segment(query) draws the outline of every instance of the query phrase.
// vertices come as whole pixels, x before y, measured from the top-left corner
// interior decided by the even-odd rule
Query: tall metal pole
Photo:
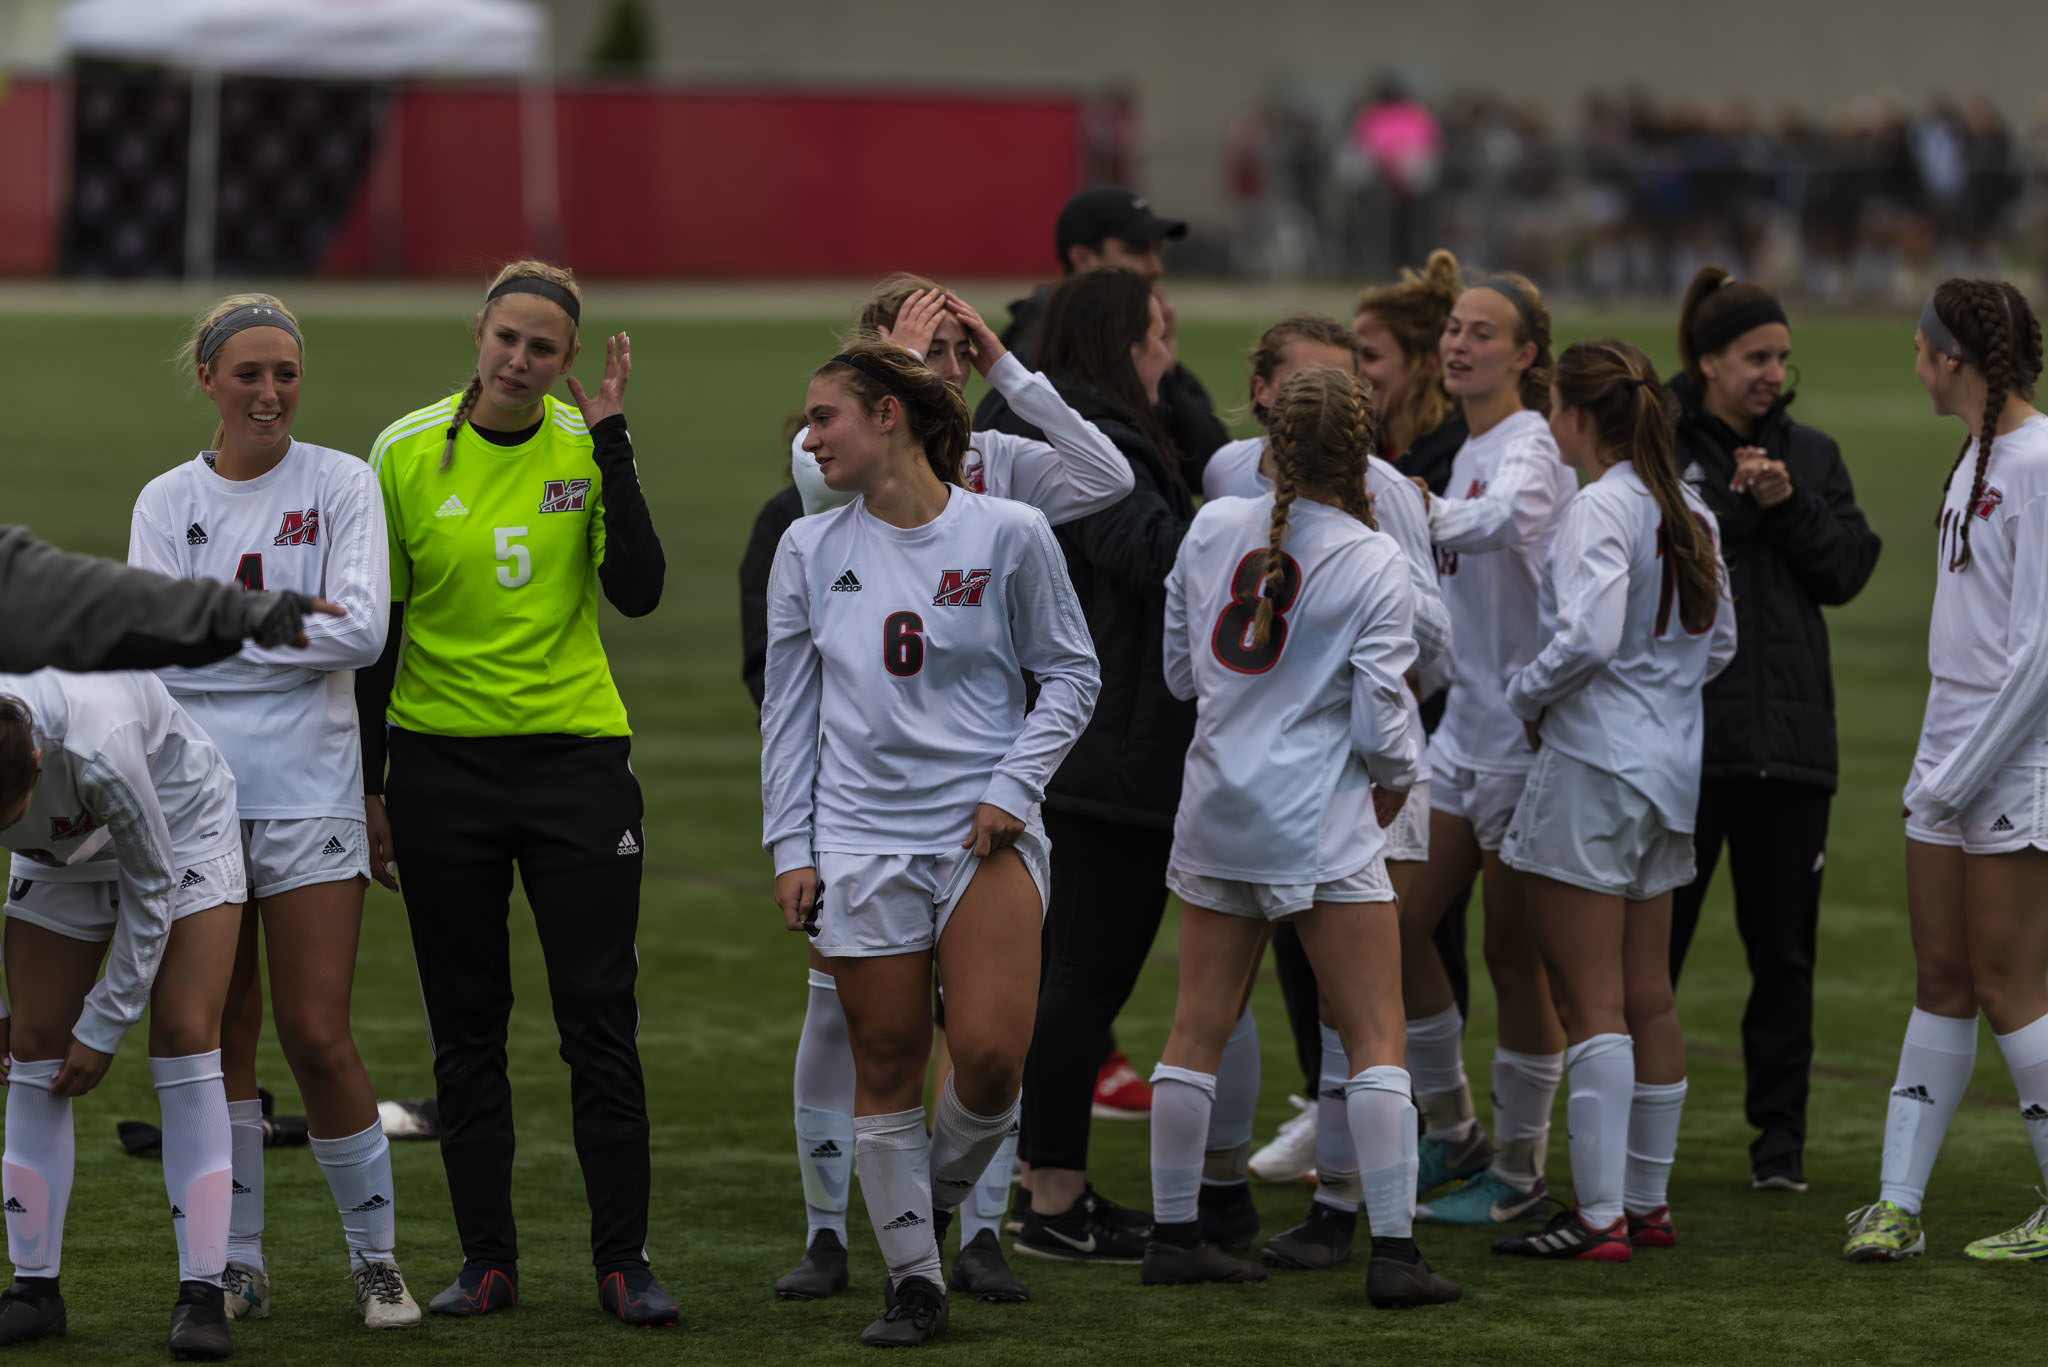
[[[215,272],[216,212],[219,172],[222,79],[219,69],[202,69],[192,74],[188,154],[188,176],[184,278],[198,281],[211,280]]]

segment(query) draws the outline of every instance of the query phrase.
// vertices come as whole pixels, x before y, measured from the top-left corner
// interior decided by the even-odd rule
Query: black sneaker
[[[1803,1165],[1797,1156],[1758,1165],[1752,1172],[1752,1190],[1801,1193],[1808,1191],[1808,1185],[1803,1175]]]
[[[943,1291],[926,1278],[913,1277],[896,1286],[888,1310],[861,1333],[860,1340],[867,1347],[919,1347],[948,1328],[947,1302]]]
[[[671,1327],[679,1321],[679,1306],[642,1262],[629,1262],[598,1269],[598,1297],[601,1308],[627,1324],[639,1327]]]
[[[230,1357],[231,1345],[225,1311],[224,1293],[220,1285],[199,1281],[181,1281],[179,1295],[172,1308],[169,1346],[173,1359],[179,1361],[219,1361]]]
[[[1112,1223],[1116,1213],[1133,1214],[1106,1202],[1092,1203],[1085,1197],[1067,1211],[1055,1216],[1042,1216],[1034,1210],[1026,1213],[1023,1231],[1015,1237],[1014,1246],[1018,1252],[1054,1260],[1079,1261],[1118,1265],[1136,1265],[1144,1260],[1150,1220],[1142,1230],[1130,1228],[1128,1224]]]
[[[1357,1212],[1342,1210],[1320,1201],[1313,1201],[1304,1222],[1270,1239],[1260,1251],[1261,1260],[1269,1266],[1297,1270],[1320,1270],[1330,1268],[1349,1259],[1357,1225]]]
[[[1462,1287],[1432,1270],[1411,1239],[1377,1238],[1372,1241],[1373,1251],[1368,1264],[1367,1293],[1369,1303],[1378,1308],[1402,1308],[1454,1302],[1462,1297]]]
[[[1154,1221],[1150,1212],[1125,1207],[1102,1196],[1091,1185],[1085,1185],[1077,1204],[1085,1209],[1100,1222],[1111,1227],[1130,1231],[1142,1235],[1149,1235]]]
[[[1029,1300],[1028,1291],[1007,1266],[994,1230],[984,1229],[963,1245],[953,1263],[948,1280],[949,1289],[987,1302],[1002,1303],[1019,1303]]]
[[[808,1301],[828,1298],[846,1289],[849,1283],[847,1249],[837,1233],[830,1229],[821,1229],[813,1239],[807,1251],[793,1267],[774,1283],[774,1292],[779,1299]]]
[[[1155,1239],[1147,1243],[1141,1266],[1141,1285],[1179,1285],[1211,1282],[1226,1283],[1263,1282],[1269,1275],[1260,1265],[1236,1258],[1207,1242],[1185,1245]]]
[[[431,1300],[427,1308],[431,1314],[453,1317],[477,1317],[512,1308],[517,1302],[517,1271],[515,1265],[483,1262],[465,1263],[454,1282]]]
[[[1630,1242],[1625,1217],[1603,1229],[1589,1226],[1575,1205],[1560,1208],[1541,1232],[1495,1239],[1491,1249],[1497,1254],[1560,1260],[1622,1262],[1631,1261],[1633,1248]]]
[[[65,1335],[67,1327],[66,1307],[58,1287],[58,1278],[17,1278],[5,1292],[0,1294],[0,1347],[39,1339]]]
[[[1202,1185],[1198,1199],[1199,1223],[1203,1239],[1221,1248],[1245,1248],[1251,1245],[1259,1232],[1260,1218],[1246,1181],[1225,1184]]]

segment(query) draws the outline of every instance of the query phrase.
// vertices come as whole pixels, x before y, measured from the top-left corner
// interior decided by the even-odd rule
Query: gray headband
[[[1974,351],[1960,343],[1946,323],[1940,318],[1936,309],[1934,296],[1930,295],[1922,309],[1919,322],[1919,330],[1936,350],[1962,363],[1981,366],[1981,359]]]
[[[303,347],[302,337],[290,319],[280,308],[259,304],[250,304],[235,308],[224,315],[205,330],[199,346],[199,363],[208,364],[228,337],[238,332],[255,327],[273,327],[285,331]]]
[[[1529,340],[1541,342],[1544,338],[1544,330],[1538,323],[1533,303],[1514,281],[1500,275],[1489,275],[1476,282],[1471,288],[1491,290],[1503,296],[1513,305],[1520,317]]]

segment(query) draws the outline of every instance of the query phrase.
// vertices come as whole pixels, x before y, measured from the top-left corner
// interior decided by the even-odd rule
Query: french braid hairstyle
[[[862,334],[878,335],[882,328],[894,329],[903,306],[913,294],[923,291],[944,290],[943,286],[926,277],[906,272],[897,272],[878,281],[862,305],[857,326]]]
[[[1283,546],[1292,503],[1302,495],[1330,500],[1370,528],[1377,529],[1364,483],[1368,460],[1378,439],[1378,420],[1370,395],[1354,375],[1331,369],[1311,369],[1289,377],[1276,397],[1269,414],[1268,443],[1275,465],[1274,497],[1263,589],[1254,617],[1253,642],[1265,646],[1273,618],[1273,600],[1285,584]]]
[[[1977,447],[1971,490],[1959,531],[1959,545],[1951,567],[1960,573],[1970,564],[1969,540],[1973,511],[1984,490],[1990,456],[1999,420],[2009,394],[2031,400],[2043,363],[2042,328],[2023,294],[2009,282],[1972,278],[1952,278],[1943,282],[1934,293],[1935,312],[1961,345],[1976,353],[1986,384],[1985,404],[1976,435],[1965,439],[1943,485],[1944,497],[1973,441]]]
[[[1536,356],[1521,378],[1519,387],[1520,401],[1523,408],[1548,417],[1554,361],[1551,315],[1538,289],[1526,276],[1510,271],[1495,272],[1498,278],[1513,284],[1528,302],[1532,322],[1524,319],[1520,309],[1514,310],[1513,337],[1516,344],[1535,343]]]
[[[34,751],[35,747],[30,710],[22,699],[0,693],[0,813],[8,813],[31,793],[38,771]]]
[[[1408,267],[1398,282],[1366,287],[1359,293],[1353,314],[1371,314],[1389,331],[1402,351],[1412,377],[1400,403],[1410,439],[1435,431],[1449,418],[1457,406],[1443,386],[1438,347],[1444,327],[1463,287],[1459,264],[1452,252],[1439,248],[1430,254],[1420,275]],[[1399,430],[1392,414],[1382,414],[1383,421]]]
[[[844,347],[842,353],[888,375],[891,383],[886,385],[864,371],[836,358],[815,370],[813,379],[830,375],[838,378],[871,415],[879,416],[887,400],[895,400],[902,409],[908,435],[919,443],[931,468],[943,483],[958,485],[971,430],[971,417],[961,395],[907,350],[874,337],[855,338]]]
[[[490,293],[509,280],[530,277],[547,281],[566,290],[581,303],[580,288],[570,270],[535,260],[522,258],[501,268],[486,289],[486,302],[477,317],[477,326],[480,330],[497,301],[489,299]],[[459,401],[447,430],[440,468],[445,471],[452,462],[456,441],[483,390],[483,380],[480,373],[473,373]],[[576,321],[568,318],[565,311],[564,316],[569,326],[569,339],[572,349],[576,343],[578,329]]]
[[[211,363],[201,359],[200,351],[206,335],[213,325],[228,314],[243,307],[260,306],[275,309],[302,331],[299,322],[281,300],[268,293],[248,292],[230,295],[218,301],[196,320],[190,334],[180,347],[176,357],[182,371],[190,381],[202,367],[211,371]],[[224,424],[218,423],[208,448],[217,452],[224,438]],[[303,346],[301,352],[303,369]]]
[[[1315,314],[1294,314],[1266,329],[1247,356],[1252,381],[1269,382],[1284,360],[1284,348],[1290,341],[1303,341],[1347,351],[1357,361],[1361,345],[1354,333],[1333,319]],[[1268,422],[1269,410],[1258,402],[1255,388],[1250,390],[1248,412],[1263,428]]]
[[[1629,459],[1657,503],[1662,521],[1660,536],[1677,588],[1680,621],[1688,632],[1703,633],[1715,620],[1720,595],[1718,559],[1709,530],[1685,501],[1674,455],[1675,404],[1647,354],[1625,341],[1608,339],[1571,344],[1555,364],[1555,383],[1558,402],[1589,414],[1598,447],[1620,459]]]

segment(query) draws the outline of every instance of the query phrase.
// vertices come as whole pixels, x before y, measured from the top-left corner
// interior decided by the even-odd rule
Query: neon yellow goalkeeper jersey
[[[448,469],[441,468],[446,433],[461,396],[456,395],[399,419],[377,439],[370,458],[386,508],[392,600],[404,604],[404,647],[387,715],[391,724],[420,733],[450,736],[553,734],[624,737],[631,730],[600,639],[597,602],[605,540],[599,472],[584,421],[576,407],[548,396],[537,434],[518,446],[497,446],[463,424]]]

